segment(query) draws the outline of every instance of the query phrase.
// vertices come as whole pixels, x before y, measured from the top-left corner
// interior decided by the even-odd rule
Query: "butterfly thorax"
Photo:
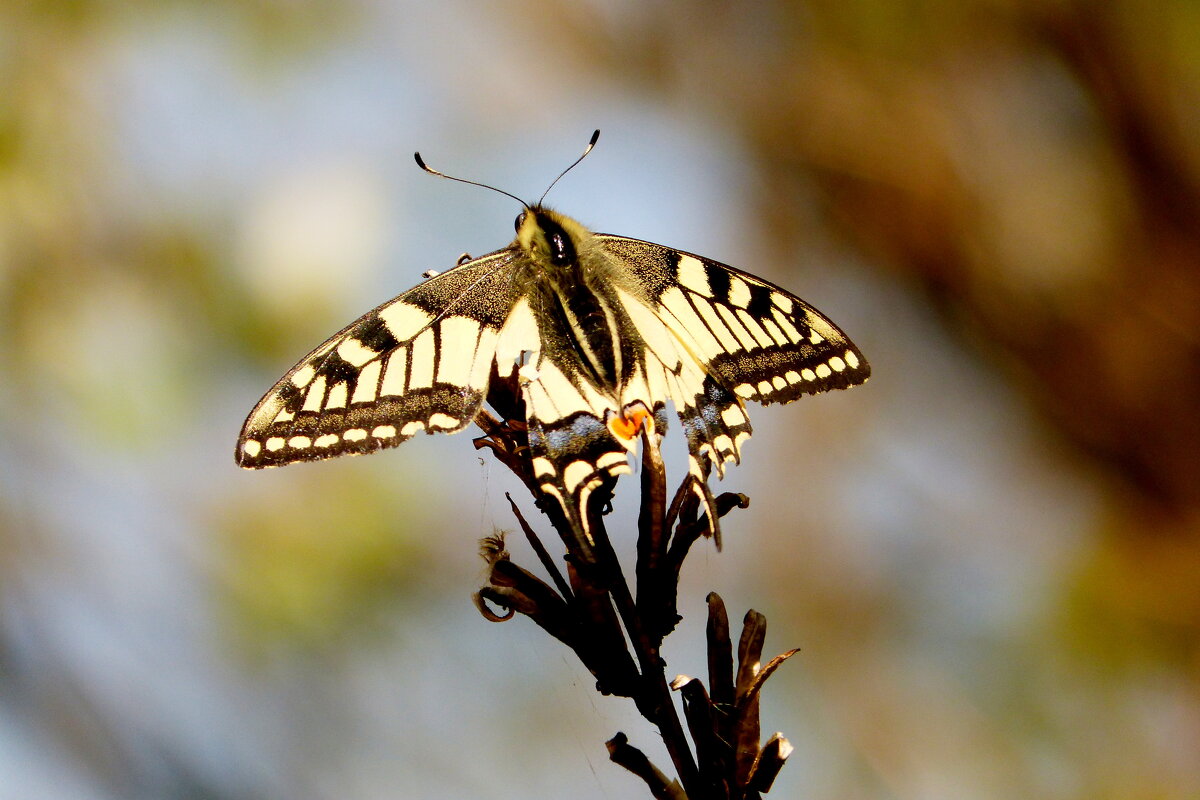
[[[636,356],[629,342],[622,338],[621,331],[629,330],[615,293],[616,286],[622,282],[590,231],[568,216],[535,206],[518,217],[516,246],[525,255],[531,310],[538,317],[546,349],[569,348],[580,356],[574,361],[585,369],[574,378],[588,380],[594,387],[615,397],[628,376]]]

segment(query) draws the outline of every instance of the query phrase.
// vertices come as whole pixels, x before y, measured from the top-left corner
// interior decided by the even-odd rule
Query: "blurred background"
[[[517,205],[497,194],[429,178],[411,162],[416,149],[435,167],[534,199],[601,127],[599,147],[548,199],[591,227],[696,251],[778,281],[831,315],[869,355],[875,375],[864,388],[757,411],[747,460],[719,488],[749,493],[753,505],[727,519],[723,554],[701,546],[685,566],[681,628],[668,642],[669,671],[703,675],[704,592],[721,591],[735,619],[752,606],[769,617],[768,652],[804,648],[766,687],[763,733],[781,729],[797,746],[772,798],[1200,798],[1200,5],[1184,0],[819,0],[761,3],[595,0],[586,3],[237,0],[7,0],[0,8],[0,795],[9,798],[593,798],[642,797],[643,786],[607,761],[603,741],[620,729],[665,768],[661,744],[621,700],[596,696],[586,670],[526,620],[490,625],[470,605],[483,571],[476,540],[513,523],[502,495],[519,487],[462,437],[422,437],[385,454],[251,474],[234,468],[232,446],[246,412],[290,365],[339,327],[435,270],[508,244]],[[629,551],[629,480],[612,529]]]

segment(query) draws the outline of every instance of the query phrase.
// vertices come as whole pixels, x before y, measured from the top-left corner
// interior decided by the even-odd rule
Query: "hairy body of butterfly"
[[[370,312],[310,353],[265,395],[245,422],[236,450],[237,464],[252,469],[392,447],[418,433],[462,431],[480,411],[492,373],[517,377],[526,409],[532,468],[543,491],[558,498],[574,522],[583,523],[589,493],[630,468],[627,457],[642,434],[663,435],[667,426],[666,404],[671,400],[682,422],[696,491],[715,520],[707,479],[713,467],[722,475],[725,462],[740,460],[741,447],[751,432],[744,401],[789,402],[799,396],[862,383],[870,375],[866,359],[835,325],[801,299],[759,278],[699,256],[631,238],[592,233],[570,218],[536,204],[517,218],[517,237],[509,247],[453,267]]]

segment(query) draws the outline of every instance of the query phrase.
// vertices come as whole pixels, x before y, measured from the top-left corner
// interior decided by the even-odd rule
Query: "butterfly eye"
[[[514,225],[516,231],[519,232],[527,216],[527,211],[523,211],[516,217]]]

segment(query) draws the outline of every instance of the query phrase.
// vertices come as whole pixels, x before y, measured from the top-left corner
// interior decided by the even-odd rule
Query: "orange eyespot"
[[[608,420],[608,426],[611,432],[619,439],[623,441],[630,441],[640,434],[644,427],[653,432],[654,419],[652,415],[644,405],[639,404],[626,408],[622,416],[611,415]]]

